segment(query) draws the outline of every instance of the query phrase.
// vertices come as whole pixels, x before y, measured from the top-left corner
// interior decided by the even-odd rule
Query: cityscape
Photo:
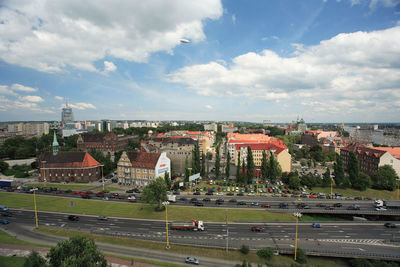
[[[124,1],[10,1],[6,0],[0,6],[0,167],[0,266],[245,266],[326,266],[331,267],[400,266],[400,67],[400,4],[398,0],[227,1],[223,0],[187,1],[174,0]]]

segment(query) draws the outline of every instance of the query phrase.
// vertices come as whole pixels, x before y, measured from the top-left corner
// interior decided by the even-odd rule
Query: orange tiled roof
[[[394,158],[399,159],[400,159],[400,147],[375,147],[373,148],[377,150],[389,152]]]
[[[133,167],[142,167],[152,169],[154,169],[156,165],[161,154],[162,153],[154,153],[144,152],[134,151],[130,151],[126,153]]]

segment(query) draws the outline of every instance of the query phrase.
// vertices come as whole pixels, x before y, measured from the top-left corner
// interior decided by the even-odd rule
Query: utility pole
[[[33,191],[34,200],[35,216],[35,221],[36,229],[38,229],[38,225],[37,210],[36,202],[35,191],[38,189],[36,188],[32,189]]]
[[[297,252],[297,245],[298,229],[298,220],[302,215],[302,214],[297,212],[297,213],[292,214],[295,216],[296,220],[296,229],[295,242],[295,246],[294,259],[296,262]]]
[[[228,222],[228,209],[224,210],[226,211],[226,253],[228,253],[229,241],[229,237]]]
[[[168,228],[168,224],[167,209],[167,203],[169,202],[164,202],[165,211],[166,221],[166,249],[170,249],[169,243]]]

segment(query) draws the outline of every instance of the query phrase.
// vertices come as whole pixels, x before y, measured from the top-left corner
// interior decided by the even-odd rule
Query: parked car
[[[313,228],[321,228],[321,225],[318,223],[314,222],[312,225]]]
[[[201,193],[199,192],[194,192],[193,195],[201,195]]]
[[[136,203],[137,201],[137,199],[135,198],[131,198],[127,200],[132,203]]]
[[[185,259],[185,263],[193,264],[198,265],[199,265],[199,260],[196,258],[192,257],[188,257]]]
[[[385,223],[384,226],[388,228],[397,228],[397,226],[393,223]]]
[[[206,202],[210,202],[212,200],[209,198],[203,198],[203,200],[201,201]]]
[[[226,194],[228,195],[226,196],[233,196],[235,194],[230,192]]]
[[[258,206],[259,204],[259,202],[257,201],[255,201],[250,204],[253,206]]]
[[[269,204],[262,204],[261,207],[264,208],[271,208],[271,205]]]
[[[73,221],[79,221],[79,216],[73,215],[69,215],[68,218],[68,220]]]
[[[187,198],[185,197],[180,197],[179,200],[183,201],[187,201]]]
[[[237,201],[237,205],[247,205],[246,202],[242,201],[238,202]]]
[[[251,231],[256,232],[263,232],[264,230],[264,228],[262,227],[257,226],[253,226],[252,228],[251,226]]]
[[[9,220],[8,220],[4,218],[2,218],[1,220],[0,218],[0,223],[3,224],[9,224]]]

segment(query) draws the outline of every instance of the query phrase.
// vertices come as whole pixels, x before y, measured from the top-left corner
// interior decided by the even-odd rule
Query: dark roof
[[[84,142],[103,142],[104,136],[105,135],[101,133],[97,134],[93,134],[87,133],[88,134],[83,134],[81,135]]]
[[[176,143],[180,145],[189,145],[193,144],[193,145],[197,142],[191,138],[182,137],[178,138],[168,137],[165,138],[152,138],[152,141],[157,142],[161,142],[164,144],[173,143],[171,144]]]
[[[100,163],[95,160],[89,153],[85,152],[74,152],[60,151],[56,156],[51,152],[43,152],[40,158],[40,165],[48,167],[73,167],[77,168],[88,167],[100,166]]]
[[[154,169],[161,154],[162,153],[152,153],[136,151],[129,151],[128,150],[127,155],[133,167],[144,167]]]

